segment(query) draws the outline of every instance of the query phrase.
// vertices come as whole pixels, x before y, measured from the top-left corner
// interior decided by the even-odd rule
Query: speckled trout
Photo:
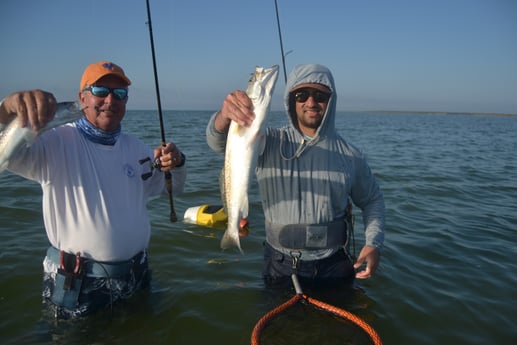
[[[31,126],[21,127],[20,122],[16,116],[13,116],[10,122],[4,125],[0,123],[0,172],[6,169],[11,158],[17,154],[20,149],[30,146],[40,134],[50,129],[71,121],[79,119],[84,113],[77,102],[64,102],[56,104],[56,113],[53,119],[37,132],[29,127]]]
[[[247,127],[241,126],[235,122],[231,122],[227,138],[224,166],[221,181],[221,186],[223,197],[223,201],[228,218],[228,225],[221,241],[221,249],[236,247],[242,252],[239,237],[239,230],[241,219],[247,219],[249,209],[248,190],[252,174],[255,170],[259,153],[265,145],[266,120],[269,112],[270,102],[278,75],[278,65],[269,68],[257,67],[249,80],[246,93],[253,103],[255,118],[251,125]]]

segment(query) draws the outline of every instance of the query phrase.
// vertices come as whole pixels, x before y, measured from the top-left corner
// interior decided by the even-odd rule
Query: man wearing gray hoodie
[[[380,259],[380,252],[384,239],[385,209],[383,196],[363,154],[339,135],[335,128],[336,106],[336,90],[332,74],[327,67],[315,64],[297,65],[288,77],[284,99],[289,124],[281,128],[268,128],[266,132],[266,144],[258,159],[256,172],[265,217],[266,239],[264,246],[264,278],[267,284],[275,284],[289,279],[294,271],[302,282],[351,282],[354,277],[360,279],[369,278],[377,269]],[[206,132],[208,145],[217,153],[224,154],[228,130],[232,120],[244,126],[250,125],[254,118],[252,102],[244,91],[236,90],[225,98],[221,109],[211,117]],[[350,244],[353,239],[350,221],[351,202],[362,210],[365,233],[365,244],[356,260],[350,252]]]

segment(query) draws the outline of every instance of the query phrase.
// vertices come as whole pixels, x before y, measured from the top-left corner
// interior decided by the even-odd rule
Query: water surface
[[[387,210],[386,240],[380,267],[373,279],[357,281],[352,288],[308,291],[313,297],[352,312],[366,320],[380,335],[385,344],[514,344],[517,339],[515,315],[517,291],[517,249],[514,238],[517,232],[517,138],[517,117],[488,116],[363,113],[339,113],[336,125],[342,135],[365,152],[384,193]],[[4,171],[0,177],[0,343],[5,344],[249,344],[253,327],[264,314],[292,297],[293,290],[278,291],[265,288],[261,279],[263,228],[264,223],[256,183],[251,187],[251,235],[242,241],[244,256],[234,251],[222,252],[218,246],[223,231],[180,222],[170,224],[168,198],[153,200],[149,204],[153,229],[150,252],[153,280],[151,293],[136,297],[128,304],[77,322],[47,322],[41,307],[41,263],[48,244],[42,224],[40,186]],[[224,160],[209,149],[204,138],[205,127],[211,113],[202,111],[165,111],[166,138],[177,142],[188,158],[188,181],[184,194],[173,201],[180,220],[186,208],[203,204],[220,204],[218,176]],[[341,322],[307,305],[298,305],[277,319],[264,331],[262,344],[368,344],[368,338],[347,322]],[[124,122],[123,130],[134,133],[153,146],[161,143],[157,114],[149,111],[129,111]],[[355,209],[357,249],[362,246],[363,238],[360,210]],[[283,113],[272,113],[272,125],[286,123]]]

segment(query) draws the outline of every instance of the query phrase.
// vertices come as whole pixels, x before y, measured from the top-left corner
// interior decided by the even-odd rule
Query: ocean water
[[[452,114],[444,115],[401,113],[346,113],[338,114],[336,126],[342,135],[365,152],[384,193],[387,211],[386,239],[380,267],[372,279],[358,281],[348,289],[321,289],[305,291],[309,296],[351,312],[367,321],[377,332],[385,344],[514,344],[517,340],[517,247],[514,242],[517,231],[517,117]],[[253,182],[250,193],[250,236],[241,240],[244,253],[220,250],[219,241],[224,231],[181,222],[186,208],[205,204],[220,205],[218,176],[224,160],[209,149],[203,133],[211,111],[166,111],[164,117],[166,138],[177,143],[188,157],[188,180],[184,194],[174,199],[174,208],[181,221],[169,223],[170,206],[167,197],[149,202],[153,231],[149,250],[153,279],[151,291],[112,309],[78,321],[56,321],[44,316],[41,303],[41,264],[48,244],[42,223],[40,186],[4,171],[0,177],[0,344],[249,344],[253,327],[264,314],[291,298],[295,292],[291,289],[279,290],[265,288],[261,278],[263,230],[263,219],[257,185]],[[273,319],[261,336],[261,344],[370,344],[368,337],[348,322],[335,318],[312,306],[300,303]],[[123,123],[123,130],[134,133],[154,147],[161,142],[157,113],[150,111],[129,111]],[[361,248],[364,239],[360,210],[356,209],[356,247]],[[272,126],[285,123],[284,113],[274,112],[270,118]]]

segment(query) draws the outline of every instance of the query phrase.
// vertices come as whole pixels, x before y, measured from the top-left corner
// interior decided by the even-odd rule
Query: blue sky
[[[338,93],[338,110],[392,110],[507,113],[517,114],[517,0],[277,0],[288,73],[298,63],[322,63],[333,71]],[[145,0],[2,0],[0,4],[0,46],[2,58],[0,65],[0,98],[18,90],[38,88],[53,92],[59,101],[75,99],[81,74],[87,63],[108,59],[121,65],[132,81],[128,109],[156,109],[156,96]],[[226,94],[235,89],[244,89],[249,75],[256,65],[269,66],[282,63],[276,19],[274,0],[150,0],[153,32],[162,104],[162,109],[217,110]],[[273,111],[282,109],[282,97],[285,85],[282,71],[278,80],[272,105]]]

